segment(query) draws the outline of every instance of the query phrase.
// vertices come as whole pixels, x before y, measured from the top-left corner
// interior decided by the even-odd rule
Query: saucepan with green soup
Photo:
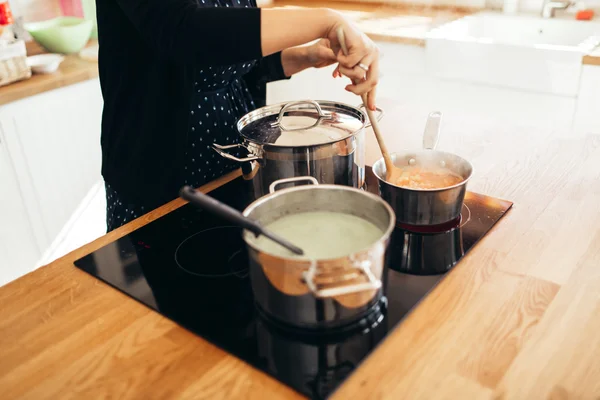
[[[382,296],[382,280],[386,252],[395,223],[395,215],[390,205],[378,196],[359,189],[340,185],[319,184],[313,176],[279,179],[270,185],[270,193],[253,202],[241,213],[190,188],[182,191],[182,197],[243,227],[243,238],[248,248],[250,279],[255,301],[259,310],[275,321],[296,327],[314,330],[337,328],[352,324],[378,307]],[[295,186],[277,190],[291,183]]]
[[[304,254],[299,256],[263,236],[257,236],[249,231],[244,231],[243,236],[249,250],[250,276],[256,303],[262,311],[280,322],[308,329],[337,328],[356,321],[377,306],[382,294],[382,277],[385,261],[385,254],[395,222],[395,216],[391,207],[379,197],[365,191],[345,186],[318,184],[313,177],[297,177],[276,181],[270,187],[270,194],[259,199],[246,208],[243,215],[254,220],[303,249]],[[277,187],[292,182],[304,181],[310,184],[277,190]]]

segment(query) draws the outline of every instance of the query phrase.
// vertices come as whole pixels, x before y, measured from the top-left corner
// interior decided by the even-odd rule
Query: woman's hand
[[[287,49],[282,52],[282,63],[285,75],[289,77],[307,68],[322,68],[334,64],[337,60],[336,56],[330,46],[329,39],[321,39],[313,44],[306,46],[295,47]]]
[[[379,79],[379,50],[373,41],[347,21],[343,20],[333,26],[329,31],[327,36],[337,57],[339,64],[333,74],[334,77],[347,76],[352,80],[352,84],[346,86],[346,90],[361,96],[367,93],[367,105],[371,110],[375,110],[376,87]],[[340,27],[343,28],[348,54],[344,55],[336,33]]]
[[[375,44],[340,13],[330,9],[322,8],[266,8],[261,10],[261,45],[263,57],[283,50],[282,61],[287,75],[307,67],[306,64],[299,63],[295,53],[294,47],[321,38],[328,39],[332,49],[340,65],[338,69],[340,73],[358,81],[346,87],[347,90],[358,95],[368,94],[367,105],[370,109],[375,109],[375,92],[379,77],[379,50]],[[349,52],[347,56],[342,54],[341,47],[337,38],[337,30],[340,26],[344,30],[346,42]]]

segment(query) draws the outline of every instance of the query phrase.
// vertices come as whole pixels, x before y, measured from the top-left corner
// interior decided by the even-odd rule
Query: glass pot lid
[[[256,144],[283,147],[303,147],[333,143],[349,137],[357,133],[366,126],[367,118],[364,112],[359,108],[340,103],[328,101],[321,101],[305,100],[266,106],[258,109],[242,117],[237,124],[238,130],[243,138]]]

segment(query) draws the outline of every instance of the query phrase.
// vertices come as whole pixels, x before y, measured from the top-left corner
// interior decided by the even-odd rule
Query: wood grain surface
[[[465,149],[479,170],[471,189],[514,200],[514,208],[357,370],[333,398],[413,399],[596,399],[600,397],[600,236],[600,140],[599,136],[549,137],[535,145],[535,133],[520,148],[512,145],[520,133],[484,137]],[[75,268],[72,261],[183,204],[176,200],[73,253],[0,289],[0,387],[6,399],[79,398],[297,398],[298,394]],[[204,188],[204,192],[236,177],[235,172]]]

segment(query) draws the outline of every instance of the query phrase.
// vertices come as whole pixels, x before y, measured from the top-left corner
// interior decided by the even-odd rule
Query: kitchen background
[[[522,132],[520,143],[507,143],[517,160],[535,163],[537,151],[547,137],[600,134],[600,53],[597,49],[600,24],[595,21],[576,21],[576,10],[600,8],[600,0],[573,4],[566,10],[559,9],[552,18],[541,18],[542,9],[548,0],[470,0],[352,1],[259,1],[264,6],[326,6],[339,9],[353,19],[383,49],[382,76],[378,92],[379,104],[387,114],[402,118],[403,125],[387,124],[384,116],[381,125],[390,149],[419,148],[425,118],[433,109],[444,112],[444,125],[439,147],[461,155],[474,162],[475,172],[471,189],[494,196],[493,185],[486,181],[486,170],[495,167],[488,161],[479,169],[477,160],[492,159],[498,150],[482,139],[488,131],[497,135],[517,131]],[[0,87],[0,286],[105,234],[105,204],[103,183],[100,174],[100,124],[102,103],[94,54],[97,44],[92,30],[85,57],[80,54],[68,54],[56,72],[39,75]],[[268,89],[268,101],[272,103],[309,98],[335,100],[358,105],[359,98],[344,91],[345,81],[331,79],[331,67],[324,70],[308,70],[288,81],[272,83]],[[27,22],[42,21],[65,15],[94,20],[94,0],[9,0],[13,16]],[[371,163],[380,156],[372,135],[368,135],[367,162]],[[28,56],[44,50],[32,41],[27,44]],[[410,133],[411,140],[400,143],[394,139],[399,132]],[[527,189],[516,185],[514,198]],[[465,155],[462,150],[466,142],[472,151]]]

